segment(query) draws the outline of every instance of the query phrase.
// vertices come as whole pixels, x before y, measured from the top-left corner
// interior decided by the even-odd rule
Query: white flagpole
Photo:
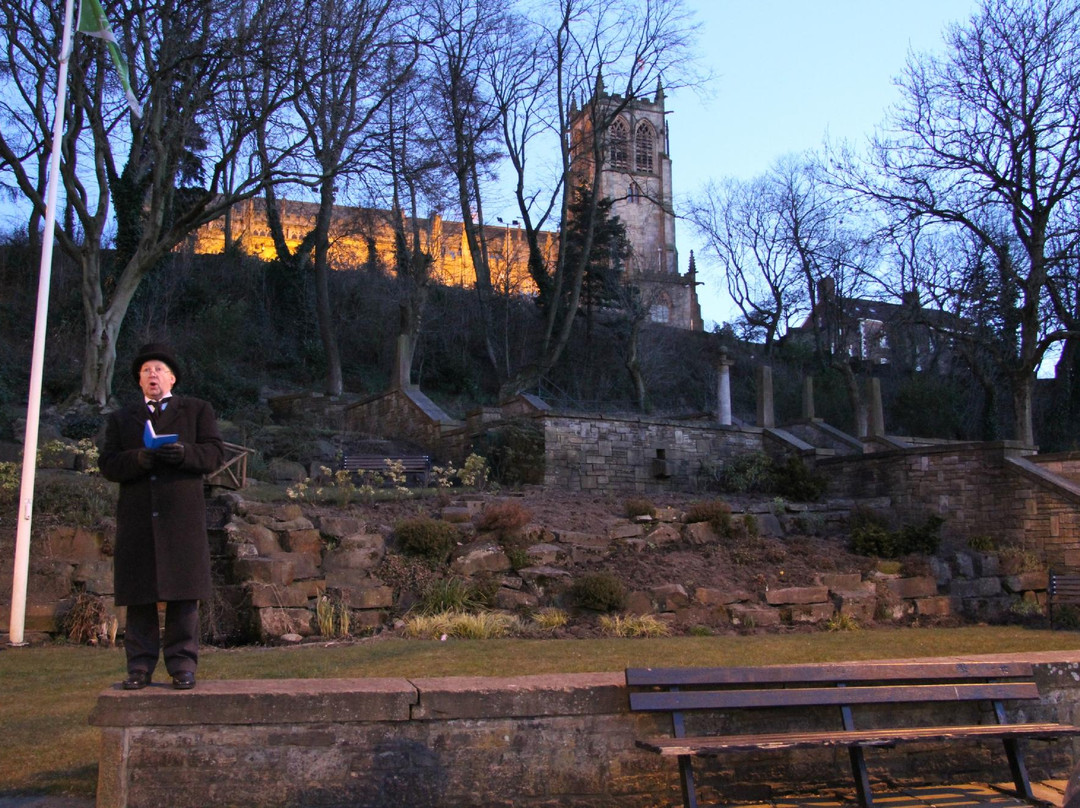
[[[56,214],[62,137],[64,126],[68,69],[71,52],[72,24],[74,0],[65,0],[64,23],[61,45],[53,133],[46,189],[46,212],[40,262],[38,294],[22,466],[9,629],[9,643],[13,646],[25,646],[24,635],[32,512],[37,455],[41,393]]]

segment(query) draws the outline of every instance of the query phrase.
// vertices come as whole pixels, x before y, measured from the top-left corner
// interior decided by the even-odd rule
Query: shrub
[[[461,535],[458,529],[451,523],[427,517],[417,517],[401,521],[394,527],[394,534],[398,547],[404,554],[423,558],[434,563],[445,563],[451,551],[457,543]]]
[[[692,504],[686,512],[685,521],[689,523],[707,522],[719,536],[731,536],[731,507],[723,501],[717,500],[713,501]]]
[[[510,422],[486,432],[478,443],[479,449],[489,462],[493,478],[502,485],[511,486],[526,484],[542,484],[544,473],[544,430],[533,421],[524,419]]]
[[[644,516],[655,517],[656,513],[656,507],[652,502],[646,499],[630,499],[625,502],[625,510],[627,518],[632,519],[639,516]]]
[[[852,551],[861,555],[885,558],[895,558],[897,554],[893,534],[880,524],[867,523],[851,529]]]
[[[853,552],[863,555],[884,558],[896,558],[912,554],[931,555],[937,552],[940,542],[939,530],[945,521],[937,514],[930,514],[919,524],[906,523],[897,530],[890,530],[884,516],[865,509],[859,509],[852,512],[849,524]]]
[[[511,536],[532,521],[533,516],[530,510],[516,502],[505,502],[493,504],[484,509],[477,522],[478,530],[496,533],[501,539]]]
[[[733,457],[729,462],[724,465],[719,474],[719,482],[721,490],[734,493],[758,493],[771,490],[772,484],[773,462],[769,456],[763,452],[752,452]]]
[[[988,552],[996,549],[996,541],[991,537],[987,535],[979,535],[977,536],[972,536],[967,539],[967,545],[969,549],[978,552]]]
[[[419,594],[427,590],[437,579],[437,574],[429,564],[418,558],[411,558],[395,553],[387,553],[375,571],[375,577],[394,589],[396,598],[404,592]]]
[[[939,531],[944,522],[944,518],[936,514],[929,514],[921,523],[916,525],[906,524],[900,529],[896,540],[898,555],[917,553],[927,555],[932,555],[937,552],[940,545],[940,538]]]
[[[625,587],[621,581],[610,573],[595,573],[583,576],[574,581],[570,591],[571,595],[579,606],[596,611],[607,612],[617,611],[622,608],[626,597]]]
[[[773,470],[773,491],[780,496],[799,502],[810,502],[819,500],[827,491],[827,479],[822,473],[810,469],[798,456],[788,456],[783,463],[775,464]]]

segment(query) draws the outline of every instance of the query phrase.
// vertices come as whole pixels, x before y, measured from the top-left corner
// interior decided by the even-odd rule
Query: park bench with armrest
[[[867,747],[890,747],[904,741],[933,742],[1002,739],[1015,789],[1024,799],[1034,799],[1019,743],[1022,738],[1050,739],[1080,733],[1080,727],[1051,722],[1007,723],[1004,701],[1040,699],[1030,663],[975,661],[969,662],[842,663],[830,665],[706,668],[630,668],[625,671],[631,710],[670,713],[672,736],[637,739],[637,746],[660,755],[677,757],[685,808],[698,806],[691,758],[698,756],[721,756],[732,752],[820,747],[847,747],[860,804],[868,808],[874,804],[863,750]],[[818,729],[763,733],[686,735],[687,713],[770,708],[805,712],[815,707],[836,708],[836,722]],[[916,705],[927,706],[963,702],[991,703],[995,723],[983,723],[906,726]],[[859,723],[865,711],[873,709],[874,721]]]
[[[1048,615],[1051,628],[1054,628],[1054,613],[1055,607],[1066,606],[1080,606],[1080,574],[1060,572],[1051,570],[1048,579]]]
[[[402,470],[406,475],[407,479],[416,479],[426,486],[428,482],[431,468],[431,458],[427,455],[401,455],[357,454],[344,456],[342,462],[342,469],[353,473],[377,473],[385,476],[389,470],[389,463],[400,464]]]

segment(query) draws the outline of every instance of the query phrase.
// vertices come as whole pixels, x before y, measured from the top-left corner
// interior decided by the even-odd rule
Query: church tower
[[[630,98],[607,131],[599,182],[599,196],[613,201],[612,211],[622,222],[633,250],[625,280],[639,289],[653,321],[688,330],[703,330],[694,272],[680,275],[675,231],[668,132],[663,88],[658,80],[654,98]],[[600,78],[593,98],[581,110],[571,113],[571,142],[580,146],[593,136],[591,121],[597,108],[611,110],[623,105],[623,97],[606,93]],[[590,176],[591,166],[581,165],[575,174],[580,177]],[[577,155],[587,163],[591,148],[577,148]]]

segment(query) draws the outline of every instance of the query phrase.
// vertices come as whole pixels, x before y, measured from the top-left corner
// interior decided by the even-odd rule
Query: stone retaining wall
[[[543,416],[545,447],[545,486],[565,490],[598,491],[614,490],[646,493],[693,490],[700,487],[711,472],[733,457],[763,450],[762,430],[758,428],[641,418],[608,418],[601,416],[562,415],[548,413]]]
[[[1034,551],[1051,566],[1080,567],[1080,487],[1064,477],[1053,478],[1045,471],[1069,471],[1073,463],[1058,462],[1041,472],[1037,459],[1021,444],[1010,442],[956,444],[879,452],[871,454],[818,460],[817,467],[829,480],[829,495],[860,497],[891,496],[894,508],[931,511],[947,518],[947,529],[964,538],[986,536],[1000,546],[1010,544]]]
[[[97,808],[202,808],[211,804],[239,808],[410,806],[616,807],[634,808],[679,802],[675,762],[636,749],[633,738],[669,731],[663,717],[629,713],[622,672],[500,678],[202,681],[194,692],[178,692],[158,685],[136,693],[113,689],[101,693],[89,723],[101,729]],[[853,785],[843,749],[734,755],[697,766],[702,797],[709,800],[757,799]],[[867,751],[872,779],[904,784],[1010,780],[1000,743],[947,745],[910,744],[901,749]],[[1010,720],[1080,720],[1080,653],[1036,654],[1037,675],[1043,699],[1011,713]],[[1071,769],[1078,741],[1029,743],[1026,759],[1032,779],[1065,778]]]

